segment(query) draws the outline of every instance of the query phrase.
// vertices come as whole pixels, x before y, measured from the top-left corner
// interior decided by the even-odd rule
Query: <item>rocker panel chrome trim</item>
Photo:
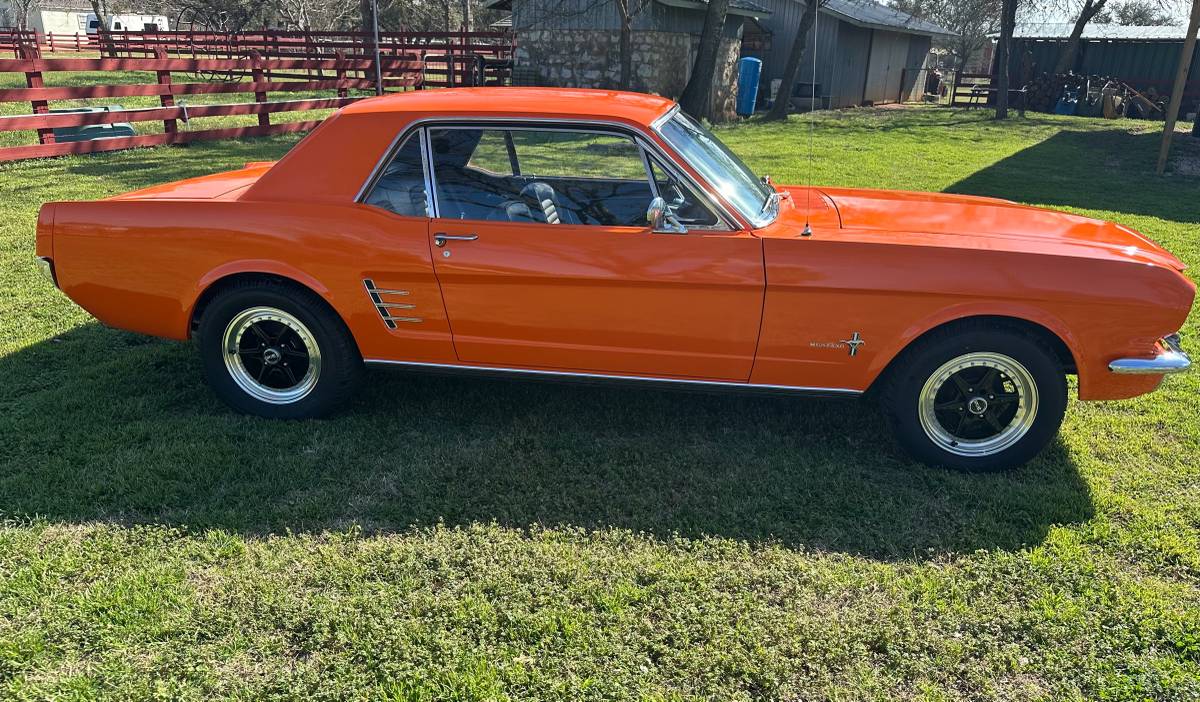
[[[398,366],[416,370],[486,376],[511,377],[531,377],[551,379],[612,382],[627,382],[642,385],[656,385],[662,387],[688,388],[803,395],[829,397],[856,398],[864,395],[862,391],[850,389],[742,383],[737,382],[606,374],[565,371],[551,371],[532,369],[387,360],[381,359],[364,359],[365,363],[373,365]]]

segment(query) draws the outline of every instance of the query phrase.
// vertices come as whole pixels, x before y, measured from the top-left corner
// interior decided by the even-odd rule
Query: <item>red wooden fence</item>
[[[0,148],[0,161],[189,142],[195,140],[258,136],[310,130],[320,122],[315,120],[270,124],[272,113],[337,108],[363,98],[350,96],[348,90],[374,90],[374,61],[347,58],[313,59],[254,58],[247,60],[216,59],[142,58],[60,58],[52,59],[0,59],[0,72],[24,72],[28,88],[0,89],[0,102],[29,101],[33,114],[0,117],[0,131],[37,130],[39,144]],[[53,128],[146,121],[162,121],[165,132],[85,141],[55,143]],[[156,73],[156,83],[50,87],[44,85],[44,74],[60,71],[144,71]],[[94,98],[116,98],[130,96],[159,96],[160,106],[106,112],[49,114],[49,102]],[[180,131],[178,122],[194,118],[232,115],[258,115],[258,126]],[[244,82],[172,82],[172,73],[190,73],[248,69],[252,79]],[[223,94],[253,94],[253,102],[176,105],[177,96]],[[299,92],[333,90],[335,97],[269,101],[267,92]],[[267,71],[316,71],[329,77],[310,80],[270,80],[265,75]],[[385,74],[419,76],[417,67],[401,59],[384,59],[381,64]]]
[[[0,103],[28,102],[32,114],[0,117],[0,132],[36,130],[39,144],[0,148],[0,161],[212,139],[274,134],[312,129],[317,120],[271,124],[272,113],[337,108],[361,98],[349,96],[348,90],[375,91],[377,74],[386,90],[472,85],[500,85],[511,81],[512,43],[507,33],[382,33],[377,65],[373,35],[365,33],[321,33],[271,32],[224,34],[189,32],[112,32],[99,37],[102,58],[40,58],[41,51],[76,46],[39,33],[0,30],[0,50],[11,49],[18,58],[0,60],[0,72],[24,73],[26,88],[0,89]],[[54,128],[162,120],[164,133],[56,143]],[[49,87],[44,74],[65,71],[145,71],[156,75],[154,83]],[[160,106],[109,112],[49,114],[52,101],[118,98],[128,96],[158,96]],[[258,126],[215,129],[179,130],[179,120],[229,115],[258,115]],[[253,94],[253,101],[218,104],[176,104],[177,97],[213,94]],[[268,101],[267,92],[335,91],[336,97]],[[195,80],[175,83],[181,73]]]
[[[337,54],[353,59],[374,60],[376,49],[373,33],[363,32],[301,32],[266,30],[253,32],[219,33],[189,31],[105,32],[99,35],[59,34],[0,28],[0,52],[12,52],[16,57],[39,56],[41,52],[98,51],[105,57],[171,57],[240,59],[256,55],[267,58],[329,58]],[[378,49],[381,56],[420,61],[422,68],[423,84],[429,87],[502,84],[511,79],[513,35],[505,32],[459,32],[380,32]],[[224,79],[230,75],[209,76]]]

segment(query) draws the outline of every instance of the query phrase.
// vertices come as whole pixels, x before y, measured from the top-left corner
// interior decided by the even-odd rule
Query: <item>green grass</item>
[[[193,348],[102,328],[43,281],[32,266],[34,214],[45,200],[93,197],[280,156],[295,139],[275,138],[18,163],[0,167],[0,634],[0,699],[713,699],[1024,699],[1196,700],[1200,691],[1200,375],[1172,378],[1152,397],[1107,404],[1072,403],[1061,436],[1038,460],[1011,474],[970,476],[913,465],[899,451],[869,404],[733,397],[439,378],[372,370],[368,387],[344,414],[325,421],[277,422],[233,415],[205,388]],[[1200,265],[1200,178],[1152,175],[1157,125],[1039,116],[994,125],[981,110],[846,111],[818,117],[809,160],[807,121],[725,128],[719,132],[754,167],[780,181],[924,189],[997,195],[1123,221]]]

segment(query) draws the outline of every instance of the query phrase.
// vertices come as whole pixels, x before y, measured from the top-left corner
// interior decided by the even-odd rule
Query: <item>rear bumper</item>
[[[1157,375],[1183,372],[1189,369],[1191,365],[1190,357],[1181,349],[1179,334],[1173,334],[1161,340],[1159,353],[1152,358],[1127,358],[1117,359],[1109,363],[1109,369],[1112,373],[1131,375]]]

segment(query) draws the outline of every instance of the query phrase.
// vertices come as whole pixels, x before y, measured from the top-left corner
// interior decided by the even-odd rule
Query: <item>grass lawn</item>
[[[32,262],[35,212],[43,201],[100,196],[279,156],[295,141],[293,136],[0,165],[0,699],[29,699],[712,699],[1022,699],[1196,700],[1200,692],[1200,375],[1173,378],[1155,395],[1131,401],[1070,406],[1061,436],[1037,461],[1011,474],[971,476],[916,466],[899,453],[878,413],[866,403],[716,396],[428,377],[374,370],[361,397],[343,415],[325,421],[279,422],[233,415],[207,391],[192,347],[102,328],[40,278]],[[807,120],[726,128],[719,133],[754,167],[779,181],[938,190],[1001,196],[1122,221],[1200,267],[1200,177],[1152,175],[1159,125],[1041,116],[994,125],[983,110],[853,110],[818,117],[811,162],[806,156]],[[1194,348],[1200,315],[1184,333]]]

